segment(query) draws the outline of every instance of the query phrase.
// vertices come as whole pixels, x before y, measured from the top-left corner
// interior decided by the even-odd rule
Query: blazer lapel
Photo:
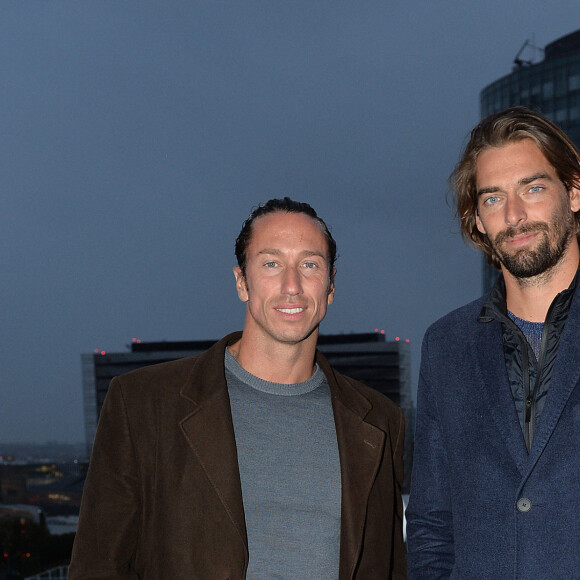
[[[224,368],[224,350],[228,344],[235,342],[239,334],[226,337],[197,359],[190,378],[181,390],[182,396],[194,403],[195,409],[180,421],[180,425],[185,437],[222,504],[239,533],[247,549],[247,539],[236,446]]]
[[[563,410],[572,392],[580,384],[580,280],[578,285],[560,341],[552,374],[548,388],[547,399],[539,421],[530,452],[530,470],[537,461],[549,440],[559,420]]]
[[[317,360],[328,380],[332,395],[332,400],[341,467],[342,500],[341,511],[341,544],[340,548],[341,570],[340,577],[350,578],[361,547],[367,510],[368,499],[383,453],[386,435],[382,430],[364,421],[364,418],[370,409],[370,402],[354,390],[345,392],[337,382],[332,369],[324,357],[318,353]]]
[[[478,322],[479,331],[472,339],[471,350],[476,353],[478,377],[483,397],[487,403],[490,411],[489,415],[503,439],[508,450],[521,473],[525,473],[528,462],[528,456],[507,375],[502,335],[501,323],[495,322]]]

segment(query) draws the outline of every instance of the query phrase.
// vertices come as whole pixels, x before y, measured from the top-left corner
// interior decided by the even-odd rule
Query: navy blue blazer
[[[502,342],[502,328],[499,322],[482,323],[477,320],[483,304],[483,298],[451,313],[430,327],[424,337],[418,395],[414,463],[410,501],[407,511],[408,561],[409,578],[422,580],[440,578],[476,580],[533,578],[547,580],[580,578],[580,286],[578,282],[561,339],[548,390],[547,399],[528,455],[509,385]]]

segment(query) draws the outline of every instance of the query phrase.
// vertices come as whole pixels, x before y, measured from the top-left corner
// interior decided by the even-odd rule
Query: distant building
[[[78,513],[87,466],[87,462],[51,463],[4,463],[0,464],[0,503],[5,505],[18,504],[32,504],[40,507],[46,512],[52,514],[61,514]]]
[[[29,465],[0,465],[0,502],[3,504],[23,504],[28,502],[27,480],[29,469]]]
[[[411,391],[410,368],[410,345],[404,341],[386,341],[384,334],[376,333],[359,334],[319,335],[318,348],[339,372],[356,379],[385,394],[404,410],[406,423],[405,472],[404,490],[409,487],[412,458],[414,426],[414,411]],[[98,419],[111,379],[116,376],[144,366],[165,362],[204,352],[216,342],[212,340],[200,341],[164,342],[132,342],[130,352],[118,353],[101,352],[82,355],[85,426],[87,453],[91,451]]]
[[[511,106],[522,105],[539,112],[558,124],[576,144],[580,147],[580,29],[549,44],[543,49],[533,46],[527,41],[516,56],[512,72],[490,84],[480,92],[480,108],[482,118]],[[498,275],[497,271],[486,263],[484,258],[483,271],[483,289],[484,293],[490,290]],[[544,59],[536,63],[536,52],[543,53]]]
[[[21,519],[31,521],[40,525],[45,525],[46,521],[45,515],[41,508],[25,504],[0,504],[0,520],[8,520]]]

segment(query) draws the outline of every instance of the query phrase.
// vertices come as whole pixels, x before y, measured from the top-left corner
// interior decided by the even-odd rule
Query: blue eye
[[[544,188],[541,186],[532,186],[529,191],[531,193],[536,193],[541,192]]]
[[[487,198],[486,198],[484,202],[485,205],[492,205],[496,204],[499,200],[499,197],[497,196],[491,196]]]

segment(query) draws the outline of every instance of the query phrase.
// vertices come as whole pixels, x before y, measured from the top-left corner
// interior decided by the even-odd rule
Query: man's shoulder
[[[113,393],[119,393],[131,408],[140,408],[158,404],[163,401],[179,399],[184,385],[192,383],[191,378],[196,362],[202,355],[198,354],[165,362],[147,365],[114,377],[109,387],[109,395],[113,397]]]
[[[399,407],[389,399],[386,395],[356,379],[351,378],[341,374],[340,376],[347,381],[350,387],[356,390],[363,395],[373,403],[375,404],[382,405],[396,409]]]
[[[125,384],[140,384],[147,383],[158,384],[162,382],[180,381],[185,379],[189,376],[196,361],[205,353],[201,353],[159,363],[151,364],[146,365],[122,374],[116,378]]]
[[[476,328],[479,323],[478,318],[487,297],[483,296],[448,313],[429,326],[426,332],[426,337],[436,338],[441,337],[447,340],[455,338],[461,339],[469,331]]]
[[[400,407],[384,394],[375,389],[368,386],[358,380],[343,374],[331,367],[335,379],[343,392],[351,392],[357,397],[361,397],[370,403],[372,410],[377,411],[379,416],[386,416],[391,418],[398,417],[402,413]]]
[[[217,377],[224,375],[224,354],[225,346],[233,335],[229,335],[216,343],[204,352],[173,360],[144,366],[115,377],[114,382],[119,383],[126,389],[137,389],[141,392],[145,391],[157,391],[179,390],[186,384],[192,384],[194,377],[198,379],[208,376]]]

